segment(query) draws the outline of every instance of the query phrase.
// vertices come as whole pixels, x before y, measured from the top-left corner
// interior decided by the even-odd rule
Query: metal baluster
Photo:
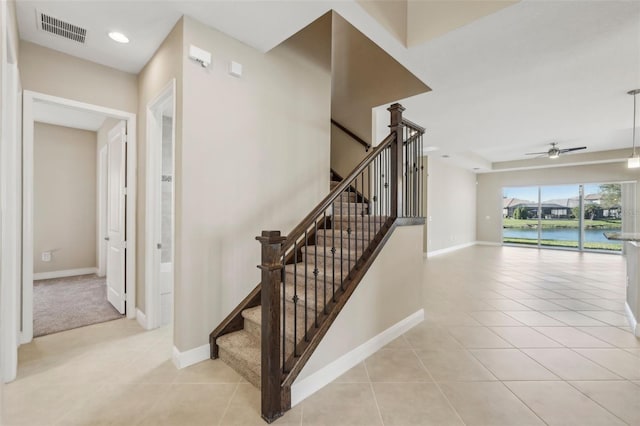
[[[313,272],[314,276],[314,307],[315,305],[314,314],[314,320],[316,329],[318,326],[318,275],[319,273],[317,257],[317,245],[314,245],[315,248],[314,253],[314,268]],[[316,218],[314,226],[314,238],[317,238],[318,222]]]
[[[351,227],[350,229],[351,221],[351,217],[350,213],[351,209],[351,196],[350,198],[351,191],[351,187],[350,184],[348,188],[349,194],[349,198],[348,196],[349,201],[347,205],[347,222],[348,220],[346,232],[347,230],[348,256],[348,261],[347,263],[350,270],[351,260]],[[344,226],[344,220],[341,225]],[[344,291],[344,286],[343,289]]]
[[[297,276],[298,254],[298,248],[297,241],[294,241],[294,252],[293,285],[294,295],[292,300],[294,304],[294,356],[298,356],[297,351],[297,313],[298,301],[299,299],[297,293]]]
[[[367,184],[368,202],[366,206],[367,210],[368,226],[368,233],[369,243],[370,245],[371,237],[371,214],[370,210],[372,202],[371,183],[371,170],[372,168],[371,163],[367,168]]]
[[[358,253],[358,220],[357,209],[358,203],[357,205],[358,199],[358,181],[357,176],[354,180],[354,184],[355,198],[356,204],[353,205],[355,210],[354,214],[354,218],[355,226],[354,224],[355,231],[354,235],[355,251],[355,263],[357,263],[359,258]],[[351,271],[352,267],[349,263],[349,270]]]
[[[361,195],[362,193],[361,202],[362,200],[361,207],[361,221],[362,231],[361,230],[362,239],[361,252],[363,255],[366,247],[365,242],[365,234],[364,211],[364,204],[365,199],[364,194],[364,179],[365,181],[364,173],[364,169],[361,175]]]
[[[285,264],[286,252],[284,252],[282,256],[282,267],[281,280],[282,302],[281,306],[282,316],[282,346],[281,350],[282,352],[282,372],[286,373],[285,369],[286,355],[285,357],[286,349],[286,301],[285,280],[286,276],[285,269]]]
[[[344,194],[344,190],[341,195],[340,214],[340,248],[341,252],[344,248],[343,241],[344,228],[343,227],[343,214]],[[340,288],[344,291],[343,280],[344,282],[343,273],[343,261],[344,257],[342,254],[340,257]],[[337,220],[336,223],[337,226]]]
[[[304,263],[304,270],[305,274],[304,285],[304,295],[305,299],[304,304],[304,335],[305,341],[308,341],[308,265],[308,256],[305,256]],[[308,247],[308,233],[305,229],[305,247],[309,248]],[[306,248],[305,251],[306,254]]]
[[[423,217],[424,213],[424,203],[425,197],[423,193],[424,189],[424,165],[423,142],[422,133],[419,138],[420,142],[420,188],[419,192],[420,196],[420,217]]]
[[[332,235],[331,239],[332,245],[331,253],[332,251],[332,301],[336,302],[335,301],[335,255],[336,251],[335,230],[335,216],[336,218],[335,211],[335,202],[332,205],[332,213],[331,218],[332,222],[331,227]],[[326,246],[326,236],[327,232],[325,229],[324,239],[325,237],[325,248]]]
[[[374,225],[374,234],[377,235],[377,222],[376,217],[378,204],[379,170],[378,164],[379,160],[379,153],[374,159],[374,167],[373,165],[374,173],[374,194],[373,203]]]
[[[416,140],[414,143],[414,156],[415,158],[413,166],[414,166],[414,172],[415,176],[413,177],[414,187],[414,200],[413,215],[416,217],[421,216],[419,215],[420,205],[420,194],[418,191],[420,187],[420,183],[418,179],[420,175],[418,167],[420,162],[420,151],[418,150],[419,146],[419,136],[416,132]]]
[[[324,302],[323,309],[323,313],[326,314],[327,312],[326,288],[327,284],[326,279],[327,281],[327,272],[326,268],[327,264],[326,241],[326,209],[323,213],[323,229],[325,230],[324,234],[325,244],[323,244],[323,268],[324,274],[323,283],[323,296],[324,294],[323,301]],[[317,235],[316,237],[316,248],[317,246]],[[317,252],[317,247],[316,250]]]

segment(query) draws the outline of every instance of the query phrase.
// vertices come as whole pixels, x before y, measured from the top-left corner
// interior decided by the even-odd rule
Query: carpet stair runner
[[[293,353],[294,342],[301,343],[304,339],[304,330],[311,330],[314,326],[316,312],[321,313],[325,305],[331,301],[332,294],[346,278],[387,217],[369,216],[367,204],[357,201],[362,198],[354,192],[342,194],[333,206],[334,214],[331,218],[332,229],[318,229],[315,238],[316,244],[301,247],[301,254],[295,259],[300,262],[285,265],[284,297],[286,305],[284,322],[285,348],[287,357]],[[262,316],[261,305],[242,311],[244,329],[221,336],[216,339],[219,358],[233,368],[248,381],[260,389],[261,382],[261,326]],[[332,190],[340,182],[331,182]],[[294,316],[297,327],[294,331]],[[305,308],[307,313],[305,325]],[[292,303],[297,298],[297,304]]]

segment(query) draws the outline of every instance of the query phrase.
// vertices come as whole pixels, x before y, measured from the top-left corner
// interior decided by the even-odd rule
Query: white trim
[[[8,18],[7,1],[0,4],[0,35],[3,45],[0,49],[0,73],[2,77],[0,83],[0,92],[2,96],[0,103],[0,279],[0,382],[10,382],[16,378],[18,361],[17,349],[21,336],[19,331],[20,317],[21,243],[20,233],[22,217],[20,200],[21,194],[21,143],[20,126],[21,114],[20,101],[21,85],[16,52],[14,48],[17,43],[13,36],[14,21]]]
[[[337,359],[311,375],[299,381],[295,381],[291,387],[291,406],[295,406],[306,398],[313,394],[362,361],[424,320],[424,308],[414,313],[397,323],[387,329],[351,351],[343,355]]]
[[[625,302],[625,312],[627,316],[628,321],[633,334],[638,337],[640,337],[640,328],[638,325],[637,319],[635,317],[628,303],[629,302]]]
[[[33,129],[34,125],[33,108],[34,102],[39,101],[56,104],[77,109],[87,110],[104,115],[126,121],[128,137],[127,142],[127,202],[126,221],[127,237],[126,270],[127,318],[131,319],[135,318],[136,274],[136,195],[137,161],[136,114],[41,93],[24,90],[23,95],[23,243],[22,247],[23,259],[22,320],[22,343],[30,342],[33,337],[33,186]]]
[[[34,273],[33,276],[33,280],[40,280],[57,278],[77,276],[81,275],[96,274],[98,269],[95,267],[91,267],[89,268],[83,268],[67,270],[52,271],[48,272]]]
[[[489,241],[476,241],[475,243],[476,245],[493,246],[502,246],[503,244],[501,243]]]
[[[147,330],[149,329],[147,325],[147,320],[146,316],[143,312],[136,308],[136,319],[137,321],[143,329]]]
[[[162,147],[155,143],[161,136],[161,129],[162,125],[161,112],[168,102],[172,102],[173,113],[172,144],[174,151],[172,157],[174,174],[172,196],[173,211],[175,212],[175,144],[176,88],[176,79],[171,79],[158,94],[146,106],[146,196],[145,204],[147,215],[145,226],[145,300],[145,311],[147,318],[147,324],[150,329],[159,327],[161,322],[160,277],[160,261],[161,251],[157,249],[157,243],[161,241],[161,218],[156,214],[152,214],[149,212],[161,212],[161,201]],[[172,218],[172,228],[175,230],[175,213]],[[175,242],[172,246],[172,262],[174,258],[173,248],[175,247]]]
[[[184,352],[180,352],[174,345],[172,355],[172,361],[176,368],[181,369],[203,361],[209,359],[210,359],[210,344],[206,344],[201,346]]]
[[[426,252],[427,257],[432,257],[452,252],[472,246],[476,244],[475,240],[474,242],[470,242],[442,249],[431,251]]]
[[[103,278],[106,274],[106,259],[107,255],[106,240],[107,231],[106,216],[107,194],[107,176],[108,146],[106,143],[97,153],[97,233],[96,237],[97,241],[97,275]]]

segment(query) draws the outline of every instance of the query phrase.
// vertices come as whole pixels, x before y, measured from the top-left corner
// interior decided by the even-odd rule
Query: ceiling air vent
[[[44,13],[38,12],[38,23],[39,29],[76,42],[84,44],[85,42],[87,29],[77,26],[51,16]]]

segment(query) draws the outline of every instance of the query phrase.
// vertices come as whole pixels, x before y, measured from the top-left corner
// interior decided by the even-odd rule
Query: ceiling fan
[[[542,156],[546,155],[551,159],[556,159],[562,154],[575,151],[586,149],[588,147],[582,146],[584,147],[578,147],[568,148],[562,149],[557,146],[557,143],[553,142],[555,143],[550,143],[551,147],[547,152],[526,153],[525,155],[538,155]]]

